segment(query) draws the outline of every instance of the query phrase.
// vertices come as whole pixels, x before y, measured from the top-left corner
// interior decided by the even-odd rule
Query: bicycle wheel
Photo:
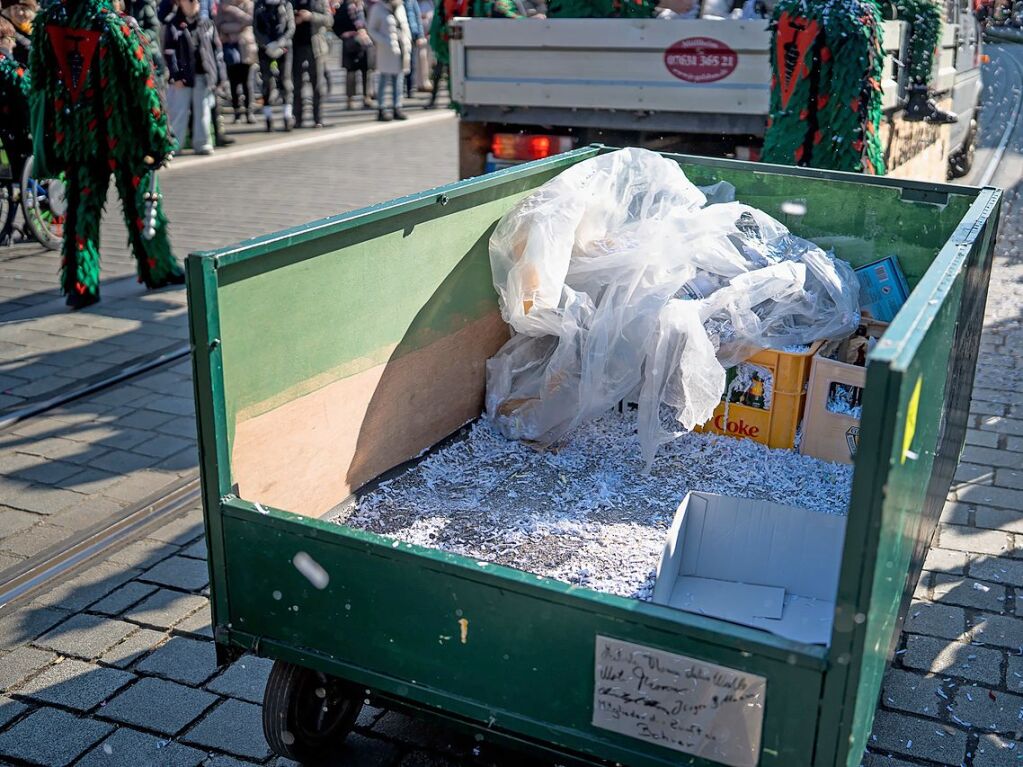
[[[41,245],[51,250],[59,250],[62,242],[67,211],[63,173],[52,179],[37,179],[32,175],[33,165],[33,158],[29,157],[25,164],[21,181],[21,205],[28,231]]]

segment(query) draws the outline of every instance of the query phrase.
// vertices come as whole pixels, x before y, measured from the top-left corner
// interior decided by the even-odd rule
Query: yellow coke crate
[[[788,352],[777,350],[762,350],[748,359],[745,363],[768,370],[772,378],[770,408],[764,408],[728,401],[729,391],[716,409],[712,418],[696,431],[753,439],[772,448],[793,448],[802,416],[812,361],[825,342],[815,342],[803,352]],[[753,392],[752,397],[764,396],[761,390]]]

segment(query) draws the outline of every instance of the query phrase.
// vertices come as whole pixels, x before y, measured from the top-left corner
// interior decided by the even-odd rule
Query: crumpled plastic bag
[[[765,213],[738,202],[710,203],[677,164],[645,149],[625,149],[578,163],[525,198],[500,221],[490,241],[491,266],[503,316],[514,335],[487,364],[487,413],[504,435],[548,447],[582,423],[623,401],[638,403],[640,448],[649,468],[660,445],[680,434],[671,421],[688,431],[709,420],[725,389],[725,370],[762,348],[777,348],[848,336],[860,321],[857,280],[850,266],[795,235]],[[707,190],[716,199],[732,199],[731,191],[718,185]]]

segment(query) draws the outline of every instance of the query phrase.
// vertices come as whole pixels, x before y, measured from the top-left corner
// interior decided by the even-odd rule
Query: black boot
[[[387,122],[392,120],[390,113],[383,109],[378,110],[378,115],[377,120],[383,122]]]
[[[912,122],[923,121],[934,124],[950,124],[955,123],[959,120],[956,114],[939,108],[929,95],[927,85],[912,85],[909,90],[909,96],[905,110],[905,120]]]

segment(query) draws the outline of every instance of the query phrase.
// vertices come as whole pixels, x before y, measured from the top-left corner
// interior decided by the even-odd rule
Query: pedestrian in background
[[[253,28],[254,0],[222,0],[216,23],[223,47],[235,123],[240,122],[243,117],[248,124],[254,123],[252,109],[251,82],[253,66],[257,59],[257,48]]]
[[[136,20],[148,40],[155,70],[161,83],[165,80],[166,76],[165,60],[161,54],[160,39],[160,24],[158,16],[157,0],[126,0],[125,12]]]
[[[191,141],[195,154],[206,155],[213,152],[211,125],[214,91],[227,78],[224,70],[221,44],[212,19],[200,15],[199,0],[177,0],[174,11],[164,27],[164,58],[168,73],[167,107],[171,128],[180,149],[185,143],[191,116]]]
[[[292,39],[295,32],[294,12],[288,0],[254,0],[254,18],[253,29],[257,47],[257,54],[262,84],[263,114],[268,132],[273,130],[271,105],[274,85],[283,103],[283,130],[290,131],[294,124],[292,105]]]
[[[411,98],[415,87],[415,80],[417,75],[418,55],[418,49],[426,44],[420,4],[417,0],[403,0],[412,42],[412,48],[410,52],[410,64],[409,71],[405,75],[403,84],[406,97]]]
[[[307,71],[312,91],[312,112],[314,127],[322,129],[322,98],[326,88],[325,71],[326,58],[329,52],[329,43],[325,33],[333,21],[325,0],[292,0],[295,28],[293,43],[293,70],[294,110],[296,127],[302,127],[304,116],[303,73]]]
[[[9,21],[13,30],[14,43],[11,57],[23,67],[28,66],[31,47],[32,25],[38,9],[37,0],[0,0],[0,15]]]
[[[415,52],[417,56],[417,89],[422,92],[432,92],[431,72],[434,64],[432,58],[432,50],[428,42],[435,6],[434,0],[419,0],[421,14],[424,44],[417,48]]]
[[[342,41],[341,64],[346,73],[346,105],[348,110],[353,109],[359,79],[361,79],[362,91],[362,103],[364,108],[373,108],[374,104],[370,98],[369,71],[370,55],[373,43],[367,31],[366,9],[363,0],[345,0],[336,11],[333,23],[333,31]]]
[[[376,66],[378,77],[377,97],[378,105],[378,120],[383,121],[408,119],[402,110],[402,86],[401,77],[409,72],[412,43],[411,34],[403,0],[379,0],[370,9],[368,23],[369,34],[373,40],[376,53]],[[392,111],[388,112],[385,106],[388,86],[391,91]]]

